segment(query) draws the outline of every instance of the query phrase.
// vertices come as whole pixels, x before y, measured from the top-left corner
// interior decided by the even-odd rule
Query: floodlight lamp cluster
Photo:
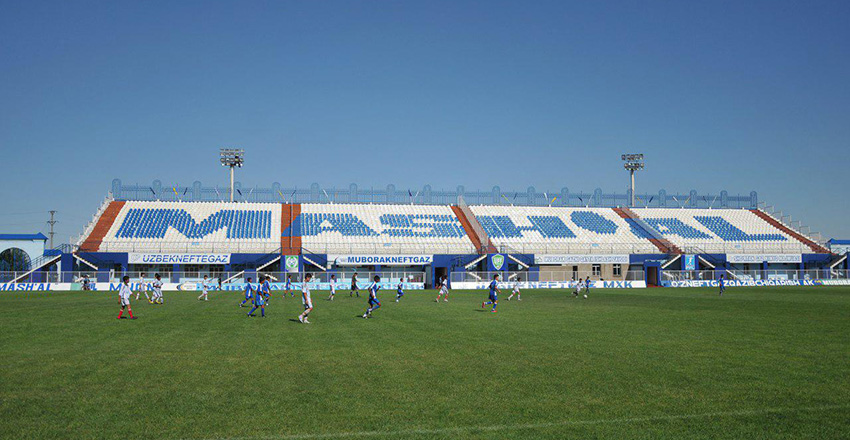
[[[220,161],[222,166],[229,167],[242,167],[244,163],[244,149],[229,149],[221,148],[220,151]]]
[[[624,162],[624,167],[626,170],[633,171],[640,170],[644,168],[644,154],[623,154],[621,157]]]

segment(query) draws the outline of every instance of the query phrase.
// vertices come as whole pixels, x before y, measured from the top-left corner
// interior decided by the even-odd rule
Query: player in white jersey
[[[439,282],[439,291],[435,302],[439,302],[441,295],[444,299],[444,302],[448,302],[449,289],[447,279],[448,278],[444,275]]]
[[[515,281],[511,295],[507,298],[509,302],[513,297],[515,294],[517,297],[518,301],[521,301],[521,297],[519,284],[521,281],[521,277],[517,277],[516,281]]]
[[[304,278],[304,282],[302,284],[302,302],[304,307],[304,311],[298,316],[298,320],[302,323],[309,324],[308,315],[312,311],[313,307],[309,288],[309,284],[312,278],[312,274],[307,273]]]
[[[138,289],[136,293],[136,300],[139,300],[140,292],[143,293],[146,298],[150,304],[151,299],[148,293],[148,287],[147,283],[145,279],[145,273],[141,273],[139,279],[139,284]]]
[[[581,291],[583,286],[583,282],[581,278],[580,277],[576,283],[573,293],[573,298],[578,298],[579,294]]]
[[[152,304],[163,304],[163,300],[162,289],[163,283],[160,274],[157,273],[154,280],[152,284],[153,288],[153,297]]]
[[[121,307],[119,312],[118,319],[124,319],[122,317],[125,307],[127,310],[129,315],[129,319],[137,319],[133,316],[130,304],[130,298],[132,294],[132,291],[129,284],[130,280],[130,276],[124,276],[121,284],[119,290],[119,298]]]
[[[210,287],[209,285],[208,276],[204,275],[202,283],[201,282],[202,292],[200,296],[199,294],[198,300],[201,300],[203,297],[203,300],[208,301],[208,291]]]
[[[329,301],[333,301],[335,297],[336,286],[335,288],[336,280],[335,275],[331,275],[329,282],[329,286],[330,294],[328,298]]]

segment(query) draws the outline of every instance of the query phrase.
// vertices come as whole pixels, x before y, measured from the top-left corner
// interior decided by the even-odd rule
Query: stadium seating
[[[452,211],[450,206],[424,205],[330,204],[301,204],[301,213],[293,226],[293,234],[302,236],[302,247],[314,253],[341,254],[408,254],[466,254],[476,252],[473,245],[460,222]]]
[[[646,239],[646,233],[636,225],[623,219],[610,208],[581,208],[510,206],[470,206],[471,210],[488,235],[492,243],[509,251],[525,253],[570,253],[575,254],[598,253],[659,253],[658,249]]]
[[[137,201],[125,203],[100,245],[100,252],[196,252],[257,253],[272,252],[280,247],[280,226],[281,210],[279,204],[261,203],[158,202]]]
[[[739,209],[687,209],[633,208],[632,210],[647,224],[664,237],[687,253],[766,253],[770,252],[791,253],[812,252],[807,246],[773,226],[749,210]]]
[[[282,223],[282,209],[288,206],[274,203],[233,203],[128,201],[111,203],[90,231],[81,249],[96,252],[142,252],[271,253],[282,249],[283,238],[293,237],[296,248],[319,254],[470,254],[478,251],[450,205],[367,204],[303,204],[289,214],[295,217],[291,225]],[[667,241],[671,246],[667,252],[704,253],[809,253],[813,248],[778,224],[772,224],[757,212],[741,209],[695,209],[635,208],[625,215],[613,208],[584,208],[474,205],[469,208],[494,245],[504,252],[551,254],[613,254],[664,253],[658,243]]]

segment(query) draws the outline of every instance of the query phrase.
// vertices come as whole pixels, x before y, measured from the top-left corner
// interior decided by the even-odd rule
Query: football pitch
[[[453,438],[848,438],[850,434],[850,288],[830,287],[731,288],[721,299],[713,289],[594,290],[587,300],[575,299],[566,291],[525,291],[521,303],[501,295],[498,314],[480,307],[486,292],[453,292],[449,302],[434,303],[435,292],[410,292],[397,304],[393,292],[381,291],[382,307],[368,320],[361,318],[367,301],[341,292],[333,302],[325,301],[327,292],[313,291],[312,324],[300,324],[295,318],[302,311],[300,297],[283,299],[277,291],[264,318],[247,318],[238,292],[211,292],[209,302],[198,301],[192,292],[166,292],[164,306],[133,301],[134,320],[118,319],[117,293],[42,293],[4,292],[0,297],[0,437],[11,439],[86,438],[218,439]]]

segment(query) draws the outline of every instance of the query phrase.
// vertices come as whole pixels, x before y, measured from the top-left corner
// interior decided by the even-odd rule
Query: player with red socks
[[[133,316],[130,304],[130,297],[132,293],[129,283],[131,278],[128,276],[124,276],[122,280],[119,291],[119,297],[121,308],[119,312],[118,319],[126,319],[122,316],[125,308],[127,309],[129,315],[129,319],[137,319]]]

